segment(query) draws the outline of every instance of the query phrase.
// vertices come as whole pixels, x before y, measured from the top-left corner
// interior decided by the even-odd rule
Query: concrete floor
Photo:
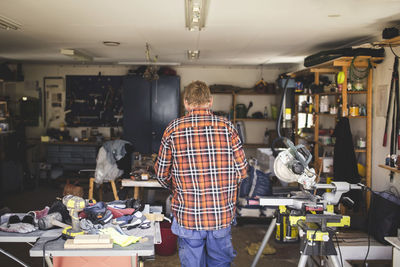
[[[44,184],[34,190],[21,193],[11,194],[1,197],[2,204],[8,207],[14,212],[26,212],[32,210],[36,210],[51,205],[56,198],[62,196],[62,186],[46,184]],[[249,255],[245,247],[254,242],[261,242],[262,239],[267,229],[267,224],[264,219],[264,223],[255,223],[254,221],[250,223],[242,222],[240,226],[233,227],[232,232],[234,248],[237,252],[237,257],[235,258],[233,266],[241,267],[250,265],[254,257]],[[272,245],[277,249],[277,254],[262,257],[259,262],[258,266],[297,266],[297,262],[299,255],[298,244],[278,244],[272,241]],[[21,259],[30,266],[35,267],[42,266],[42,259],[29,257],[30,244],[22,243],[0,243],[0,247]],[[145,266],[164,266],[168,267],[176,266],[180,266],[178,252],[173,255],[166,257],[156,255],[155,260],[150,260],[145,262]],[[21,266],[4,255],[0,253],[0,266],[5,266],[10,267]],[[111,200],[111,195],[105,194],[105,201]]]

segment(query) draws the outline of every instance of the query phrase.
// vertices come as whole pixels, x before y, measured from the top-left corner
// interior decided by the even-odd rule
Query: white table
[[[139,197],[139,189],[142,188],[162,188],[161,184],[156,180],[155,180],[135,181],[131,179],[122,179],[122,187],[133,187],[134,189],[134,199],[138,199]]]
[[[139,257],[146,257],[155,256],[154,245],[161,243],[161,236],[158,222],[155,223],[152,223],[150,228],[145,230],[137,229],[133,229],[127,233],[137,236],[141,236],[142,240],[134,244],[124,247],[114,244],[113,248],[105,249],[64,249],[64,240],[60,239],[46,244],[44,256],[43,253],[43,249],[45,242],[54,238],[54,236],[48,236],[42,235],[32,248],[30,250],[30,257],[45,257],[46,261],[49,266],[53,266],[50,257],[57,261],[63,259],[64,264],[68,264],[68,262],[75,261],[80,259],[84,261],[91,261],[90,256],[94,260],[99,257],[107,258],[108,257],[131,257],[130,263],[132,267],[139,267]]]
[[[397,237],[385,237],[385,240],[390,243],[393,247],[393,258],[392,265],[393,267],[400,266],[400,239]]]
[[[51,230],[45,231],[39,230],[32,232],[23,234],[21,233],[14,233],[4,232],[0,231],[0,242],[5,243],[26,243],[33,247],[35,242],[44,235],[48,237],[55,237],[61,234],[61,230],[59,229],[54,229],[56,230]],[[17,262],[23,266],[25,266],[30,267],[27,265],[22,261],[13,255],[6,251],[0,248],[0,252]]]

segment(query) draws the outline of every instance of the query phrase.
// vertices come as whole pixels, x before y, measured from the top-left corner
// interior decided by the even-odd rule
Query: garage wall
[[[380,191],[388,189],[392,184],[398,189],[400,189],[400,174],[395,174],[393,183],[390,182],[389,175],[389,171],[378,167],[378,164],[384,164],[384,160],[389,151],[389,147],[383,147],[382,143],[385,124],[387,104],[391,78],[394,60],[394,56],[388,47],[386,50],[385,61],[382,64],[378,65],[373,74],[373,112],[372,157],[372,186],[374,190]],[[393,49],[396,54],[400,55],[400,47],[398,47]]]
[[[175,68],[178,74],[181,78],[181,90],[193,80],[200,80],[204,81],[208,84],[229,84],[244,87],[251,87],[261,78],[261,71],[259,67],[225,67],[227,66],[204,67],[180,66]],[[67,75],[96,75],[100,72],[104,75],[125,75],[130,68],[129,66],[109,65],[65,65],[23,64],[23,72],[25,77],[25,81],[38,81],[41,88],[43,87],[43,77],[65,77]],[[249,142],[261,142],[265,129],[266,125],[258,124],[248,125],[249,129],[247,130]],[[248,104],[251,99],[255,104],[250,113],[257,111],[263,111],[264,107],[268,101],[274,101],[276,100],[261,99],[255,100],[253,96],[245,96],[240,101]],[[277,67],[271,68],[264,67],[262,72],[264,80],[271,82],[275,80],[279,74],[285,71],[284,69],[278,69]],[[231,99],[224,96],[215,96],[213,110],[222,110],[229,106]],[[33,137],[38,137],[45,133],[42,120],[39,127],[28,127],[27,132],[28,136]],[[72,136],[79,136],[82,128],[70,128],[70,132]],[[109,127],[99,127],[99,131],[106,136],[109,134]],[[25,91],[26,95],[37,97],[37,92]],[[60,125],[61,121],[54,121],[52,126]]]

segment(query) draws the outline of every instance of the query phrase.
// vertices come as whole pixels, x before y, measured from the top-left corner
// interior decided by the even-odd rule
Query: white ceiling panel
[[[185,27],[184,0],[167,1],[163,0],[87,0],[83,1],[73,0],[65,1],[43,0],[1,0],[0,5],[0,14],[22,24],[22,30],[0,30],[0,59],[11,61],[50,62],[74,62],[58,52],[62,48],[78,49],[93,57],[95,62],[115,64],[120,61],[145,61],[145,43],[150,43],[152,55],[158,55],[159,61],[166,62],[178,62],[185,65],[251,65],[298,62],[305,56],[322,50],[360,44],[364,42],[379,39],[382,31],[387,25],[398,25],[400,20],[400,1],[376,0],[284,0],[276,1],[254,0],[209,0],[205,29],[199,32],[190,32]],[[200,60],[190,61],[185,57],[188,49],[200,51]],[[116,41],[122,44],[117,47],[105,47],[102,41]]]

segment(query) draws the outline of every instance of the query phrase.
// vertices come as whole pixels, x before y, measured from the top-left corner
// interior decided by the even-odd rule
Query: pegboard
[[[66,122],[68,126],[118,126],[122,125],[122,119],[123,109],[121,96],[122,88],[122,81],[124,76],[104,76],[100,75],[96,76],[82,75],[66,75]]]

